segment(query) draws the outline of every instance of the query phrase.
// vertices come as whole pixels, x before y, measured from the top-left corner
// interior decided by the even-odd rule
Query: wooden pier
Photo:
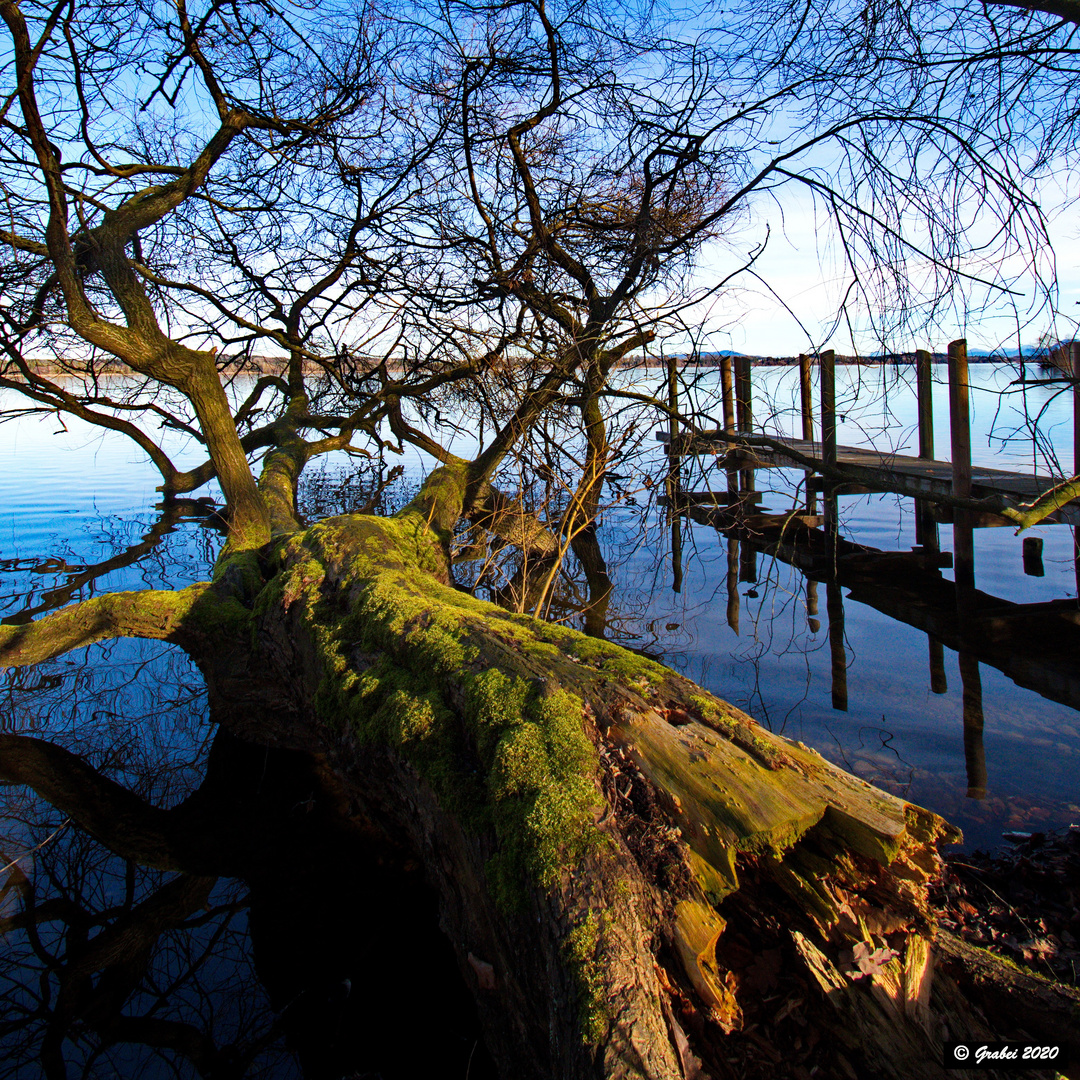
[[[1044,697],[1080,710],[1080,676],[1075,662],[1080,646],[1080,600],[1074,597],[1037,604],[1017,604],[975,589],[973,529],[1017,524],[1001,514],[971,508],[971,500],[1006,500],[1013,505],[1030,503],[1061,482],[1059,478],[972,466],[966,342],[955,342],[949,347],[950,461],[935,457],[929,352],[916,353],[919,453],[914,455],[837,445],[833,353],[820,355],[820,413],[814,418],[810,357],[800,357],[801,438],[765,439],[753,431],[748,363],[723,365],[724,430],[689,434],[672,423],[657,436],[668,446],[669,464],[665,499],[671,519],[676,590],[681,587],[681,521],[687,518],[723,531],[728,543],[727,618],[732,629],[739,633],[739,582],[757,581],[756,559],[760,552],[799,568],[806,577],[806,612],[812,633],[820,628],[817,585],[824,582],[832,674],[832,703],[837,710],[848,708],[847,658],[844,627],[844,594],[927,634],[930,689],[945,693],[944,647],[957,651],[963,688],[964,739],[970,797],[982,798],[986,791],[980,663],[986,663]],[[893,493],[915,499],[917,544],[911,551],[882,551],[841,537],[837,496],[868,492]],[[757,470],[800,469],[806,474],[800,504],[781,512],[769,512],[754,478]],[[682,482],[685,458],[713,456],[726,472],[727,491],[685,491]],[[1074,389],[1075,471],[1080,472],[1080,378],[1080,342],[1065,349],[1070,370],[1057,378]],[[1070,525],[1080,539],[1080,500],[1062,506],[1041,523]],[[1042,540],[1028,536],[1023,545],[1024,573],[1042,575]],[[952,525],[953,552],[939,550],[939,524]],[[678,399],[673,373],[668,405],[674,414]],[[952,582],[941,573],[951,567]]]
[[[929,352],[918,352],[916,379],[919,408],[919,455],[837,445],[833,352],[819,357],[821,380],[821,440],[815,440],[810,384],[811,357],[801,357],[802,438],[786,437],[770,439],[772,446],[760,446],[754,436],[749,404],[743,405],[737,426],[731,423],[725,402],[725,430],[677,436],[674,423],[656,436],[674,450],[672,457],[715,455],[729,471],[752,475],[756,469],[801,468],[807,472],[810,491],[836,488],[841,494],[873,492],[891,493],[931,502],[950,497],[1030,503],[1059,484],[1062,479],[971,465],[966,342],[953,342],[949,348],[951,461],[934,458]],[[1073,501],[1047,517],[1043,523],[1080,526],[1080,502]],[[1016,526],[1009,518],[990,512],[967,511],[972,527]],[[735,364],[741,398],[749,399],[749,365]],[[1074,382],[1077,425],[1076,444],[1080,449],[1080,382]],[[938,511],[936,521],[953,523],[954,514]],[[696,501],[709,501],[693,493],[684,493]],[[1071,352],[1080,352],[1080,343],[1074,343]],[[752,490],[752,485],[743,485],[739,490]],[[726,394],[730,382],[722,379]],[[669,392],[672,403],[678,397]],[[921,508],[924,517],[930,508]]]

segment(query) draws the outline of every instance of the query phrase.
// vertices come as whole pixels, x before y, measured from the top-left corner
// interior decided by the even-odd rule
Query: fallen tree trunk
[[[772,734],[668,669],[606,642],[483,603],[448,584],[443,511],[430,490],[453,482],[443,476],[397,519],[351,517],[327,520],[282,542],[252,614],[261,661],[290,676],[276,731],[241,707],[225,710],[238,733],[312,751],[348,816],[420,858],[440,902],[440,921],[474,990],[492,1054],[507,1077],[681,1077],[728,1074],[727,1059],[764,1054],[747,1022],[782,976],[807,988],[801,1011],[837,1038],[824,1056],[832,1068],[901,1078],[941,1076],[942,1038],[962,1036],[960,995],[935,984],[933,926],[926,886],[939,867],[937,845],[957,836],[942,819],[842,772],[807,747]],[[761,956],[774,954],[775,976],[761,971]]]
[[[180,619],[153,632],[189,643],[206,674],[214,716],[244,740],[308,753],[343,821],[420,864],[439,901],[440,922],[475,997],[491,1054],[505,1077],[679,1080],[697,1076],[806,1075],[809,1063],[837,1076],[941,1077],[944,1038],[990,1037],[992,1029],[949,978],[940,978],[927,885],[940,866],[936,846],[957,836],[940,817],[852,778],[807,747],[776,735],[670,670],[609,643],[485,603],[449,584],[448,535],[461,507],[461,478],[448,468],[433,474],[418,499],[393,520],[353,514],[285,535],[260,555],[258,587],[249,554],[237,556]],[[50,638],[46,619],[35,637]]]

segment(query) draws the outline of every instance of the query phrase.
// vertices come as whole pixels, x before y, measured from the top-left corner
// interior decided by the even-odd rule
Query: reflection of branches
[[[109,559],[88,566],[73,568],[67,566],[55,567],[46,562],[41,568],[50,570],[59,569],[69,577],[63,586],[43,592],[38,603],[24,606],[21,610],[0,620],[0,624],[17,625],[29,623],[37,615],[57,609],[76,597],[85,586],[108,573],[138,563],[183,521],[212,520],[214,513],[212,500],[204,499],[196,500],[180,499],[162,503],[160,514],[141,541]]]
[[[125,642],[95,648],[90,664],[62,664],[57,687],[28,696],[9,677],[12,716],[51,736],[0,735],[0,767],[10,782],[0,789],[0,851],[6,877],[0,890],[4,949],[0,964],[0,1040],[6,1048],[0,1076],[24,1076],[40,1061],[45,1076],[133,1074],[154,1062],[173,1073],[192,1067],[202,1074],[229,1076],[288,1075],[288,1063],[248,954],[244,889],[203,876],[169,876],[110,854],[78,829],[56,827],[56,809],[10,781],[29,766],[39,787],[64,787],[80,818],[105,816],[119,798],[135,809],[102,824],[109,839],[143,830],[134,847],[144,852],[155,839],[146,830],[148,800],[185,804],[195,790],[206,752],[198,676],[181,652]],[[156,809],[157,821],[174,820],[174,811]]]

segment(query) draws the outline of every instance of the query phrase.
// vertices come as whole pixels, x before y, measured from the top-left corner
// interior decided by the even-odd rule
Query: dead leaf
[[[468,960],[477,977],[478,985],[481,990],[494,990],[497,984],[493,966],[489,963],[478,958],[469,951]]]
[[[872,941],[863,941],[858,943],[853,947],[851,961],[854,967],[846,973],[854,980],[878,973],[884,965],[899,955],[894,949],[883,947],[876,947]]]

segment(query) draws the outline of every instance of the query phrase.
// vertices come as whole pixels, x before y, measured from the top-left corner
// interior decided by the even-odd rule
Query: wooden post
[[[732,356],[722,356],[720,363],[723,418],[724,432],[733,435],[736,429],[735,420],[733,367]],[[733,468],[727,468],[727,481],[729,494],[738,491],[738,472]],[[731,453],[734,444],[727,443],[727,454]]]
[[[833,350],[826,350],[819,356],[822,438],[822,461],[825,468],[836,467],[837,453],[835,395],[835,355]],[[824,507],[825,529],[830,542],[831,555],[835,556],[835,542],[838,531],[838,517],[835,479],[827,477],[823,501]]]
[[[732,357],[725,355],[720,358],[721,385],[724,431],[728,433],[733,433],[735,429],[734,394],[733,383]]]
[[[918,413],[919,458],[932,461],[935,455],[933,425],[931,354],[925,350],[916,350],[916,381]],[[924,500],[915,499],[916,527],[916,543],[926,551],[939,551],[938,526],[931,513],[929,504]]]
[[[805,354],[799,354],[802,436],[804,440],[812,442],[814,437],[811,372],[811,358]]]
[[[672,353],[667,357],[669,426],[668,451],[669,458],[666,485],[666,493],[668,500],[668,511],[672,521],[677,513],[680,491],[681,436],[678,420],[678,375],[677,360]]]
[[[806,354],[799,354],[800,382],[800,393],[802,436],[803,440],[812,443],[814,439],[814,430],[811,373],[811,358]],[[805,470],[805,480],[808,489],[805,502],[807,514],[812,514],[816,513],[816,497],[809,489],[809,480],[813,474],[813,470]]]
[[[848,707],[847,660],[844,638],[845,634],[843,597],[840,584],[834,580],[828,580],[827,585],[826,605],[829,624],[828,630],[831,662],[831,694],[832,706],[835,710],[847,712]]]
[[[916,350],[916,374],[918,413],[919,458],[926,460],[933,460],[935,451],[934,446],[932,393],[932,356],[927,350]]]
[[[971,448],[968,365],[966,340],[951,342],[948,348],[948,365],[952,470],[952,494],[957,497],[971,497]],[[970,512],[954,508],[954,578],[959,589],[974,589],[973,531]]]
[[[822,459],[826,467],[836,467],[837,442],[835,396],[835,354],[833,350],[827,350],[819,355],[822,438]]]
[[[737,427],[739,431],[748,434],[753,434],[753,418],[750,356],[737,356],[735,360],[735,399]],[[741,470],[740,490],[751,493],[755,488],[753,468]]]
[[[1074,340],[1069,346],[1071,372],[1073,379],[1073,443],[1074,447],[1073,468],[1074,475],[1080,474],[1080,342]],[[1080,595],[1080,526],[1073,526],[1075,578],[1079,597]]]
[[[751,379],[750,358],[746,356],[737,356],[735,360],[736,415],[738,430],[745,433],[752,433],[753,425],[753,415],[751,391]]]

